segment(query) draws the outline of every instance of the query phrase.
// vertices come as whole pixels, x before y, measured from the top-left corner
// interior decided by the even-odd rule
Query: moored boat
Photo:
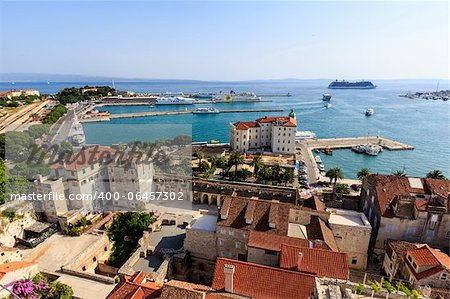
[[[295,140],[297,141],[307,139],[312,139],[316,138],[316,134],[314,132],[308,131],[297,131],[295,136]]]
[[[215,108],[210,107],[208,108],[198,108],[196,109],[191,113],[196,114],[217,114],[221,112],[219,110]]]
[[[174,96],[176,97],[161,97],[156,100],[155,105],[191,105],[193,104],[193,100],[189,98],[178,96]]]

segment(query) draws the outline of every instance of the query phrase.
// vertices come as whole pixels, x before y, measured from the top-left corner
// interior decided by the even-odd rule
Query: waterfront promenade
[[[168,115],[187,114],[192,114],[194,110],[176,110],[174,111],[162,111],[140,112],[129,113],[115,114],[110,114],[109,117],[96,117],[80,119],[80,122],[88,122],[105,121],[109,121],[110,119],[125,118],[147,117],[158,116]],[[228,110],[220,110],[220,113],[233,113],[254,112],[282,112],[282,109],[230,109]]]
[[[308,180],[311,185],[320,181],[329,181],[329,178],[322,176],[315,161],[314,157],[313,150],[318,149],[323,149],[328,147],[334,149],[348,149],[361,144],[374,144],[379,145],[388,150],[411,150],[415,147],[389,139],[376,136],[378,137],[364,137],[342,138],[314,139],[309,139],[296,142],[297,154],[305,163],[308,173]],[[354,180],[347,180],[345,179],[338,182],[350,184],[358,183],[360,181]]]

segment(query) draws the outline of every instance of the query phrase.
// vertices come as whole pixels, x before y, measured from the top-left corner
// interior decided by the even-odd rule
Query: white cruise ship
[[[250,92],[245,92],[237,94],[233,90],[229,92],[231,93],[223,93],[221,92],[213,95],[212,100],[215,101],[232,101],[237,102],[241,101],[245,102],[248,101],[253,102],[257,102],[261,100],[262,99],[255,94],[256,93]]]
[[[177,96],[173,97],[161,97],[156,100],[155,105],[191,105],[193,104],[193,100],[190,98],[188,98],[180,96]]]

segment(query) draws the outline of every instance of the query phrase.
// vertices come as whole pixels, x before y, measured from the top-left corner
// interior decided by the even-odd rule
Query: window
[[[219,245],[222,246],[224,245],[224,240],[220,238],[217,240],[219,241]]]
[[[417,269],[417,264],[414,262],[412,262],[413,267],[416,269]]]
[[[442,273],[440,277],[440,280],[446,280],[447,278],[447,273]]]
[[[411,256],[408,256],[408,261],[412,262],[412,260]]]
[[[239,242],[235,242],[235,247],[236,249],[240,249],[241,245],[241,243]]]
[[[352,257],[351,263],[352,265],[356,265],[357,263],[357,258],[356,257]]]
[[[82,169],[82,174],[85,174],[86,173],[86,169]]]
[[[230,230],[229,231],[229,235],[232,236],[234,235],[234,231]]]
[[[265,254],[270,255],[277,255],[277,251],[269,250],[265,250]]]
[[[93,169],[94,171],[94,165],[92,163],[90,167],[92,171]]]

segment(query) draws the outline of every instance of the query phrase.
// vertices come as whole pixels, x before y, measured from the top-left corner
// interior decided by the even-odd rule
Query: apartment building
[[[230,123],[230,145],[233,150],[242,152],[265,151],[281,154],[295,154],[295,136],[297,129],[297,122],[292,111],[289,116],[285,117],[267,117],[260,118],[254,121],[246,122],[240,122]]]

